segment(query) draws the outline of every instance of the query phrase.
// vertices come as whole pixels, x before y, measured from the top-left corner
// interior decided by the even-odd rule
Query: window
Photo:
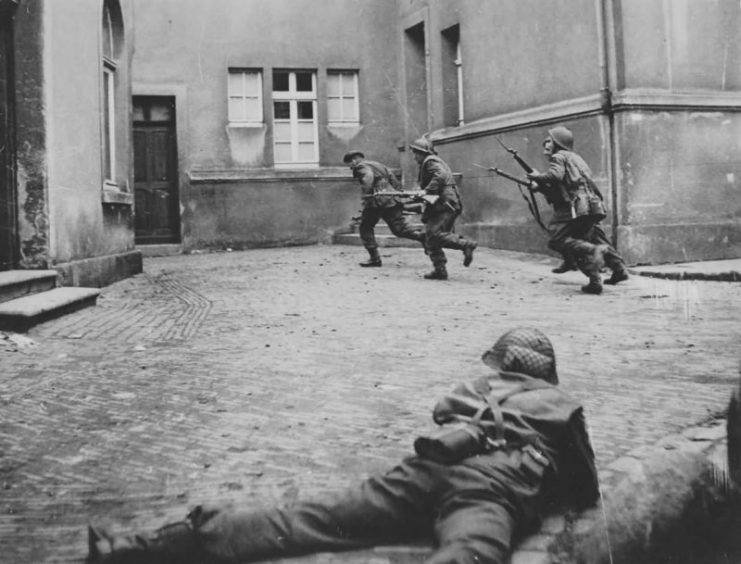
[[[128,147],[129,139],[130,101],[128,95],[128,65],[125,50],[123,19],[118,0],[105,0],[102,4],[100,36],[100,58],[101,62],[100,89],[100,129],[102,201],[106,203],[126,204],[131,206],[134,202],[129,185],[129,176],[130,164]]]
[[[230,125],[245,126],[263,126],[262,80],[261,71],[240,69],[229,69],[228,80],[228,119]]]
[[[115,153],[116,127],[115,121],[116,111],[116,74],[118,66],[117,61],[116,36],[114,21],[115,16],[110,3],[104,3],[103,19],[103,146],[103,160],[104,178],[106,182],[115,184],[116,172],[116,157]]]
[[[327,78],[327,96],[328,124],[331,126],[355,126],[359,125],[358,81],[358,75],[357,71],[329,71]]]
[[[316,74],[310,71],[273,71],[273,98],[274,139],[274,161],[277,168],[287,168],[299,166],[318,166],[318,136],[316,114]]]

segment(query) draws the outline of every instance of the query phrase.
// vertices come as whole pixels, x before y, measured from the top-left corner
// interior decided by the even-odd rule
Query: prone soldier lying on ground
[[[587,434],[582,407],[559,389],[555,358],[551,341],[537,329],[519,328],[505,333],[481,358],[493,371],[468,384],[461,384],[436,404],[432,417],[440,427],[435,433],[421,436],[414,443],[416,455],[408,457],[385,474],[371,477],[332,499],[264,509],[197,506],[184,520],[150,533],[114,536],[94,525],[89,528],[89,563],[151,563],[244,562],[318,552],[348,550],[381,544],[400,543],[433,534],[436,547],[427,564],[499,564],[505,562],[515,538],[533,529],[545,512],[564,502],[583,508],[595,503],[599,493],[593,453]]]

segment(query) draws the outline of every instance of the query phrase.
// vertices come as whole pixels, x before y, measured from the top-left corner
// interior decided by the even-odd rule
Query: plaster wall
[[[402,21],[421,11],[428,11],[429,68],[433,115],[430,129],[443,128],[442,73],[442,31],[453,25],[460,24],[460,41],[463,70],[465,121],[469,122],[496,115],[598,93],[601,87],[600,54],[597,27],[596,1],[592,0],[559,0],[544,2],[537,0],[498,0],[494,3],[474,0],[456,0],[444,2],[429,0],[415,0],[410,2],[398,2]]]
[[[186,248],[205,248],[232,249],[328,243],[336,228],[349,228],[351,217],[357,213],[359,206],[359,191],[356,181],[347,178],[343,169],[326,169],[319,173],[307,173],[304,177],[256,176],[248,181],[213,175],[198,175],[192,179],[191,205],[200,212],[192,215],[190,232],[183,243]]]
[[[741,256],[741,158],[741,114],[724,112],[634,112],[619,114],[617,122],[619,144],[618,149],[621,233],[629,260],[634,263],[677,262],[731,258]]]
[[[197,0],[135,0],[136,52],[133,64],[134,90],[138,95],[172,93],[177,98],[182,238],[184,247],[216,245],[229,239],[234,244],[271,246],[283,241],[313,243],[329,229],[344,225],[358,207],[358,191],[348,169],[342,167],[342,155],[350,148],[360,148],[371,158],[398,168],[400,159],[397,147],[403,145],[402,100],[398,86],[396,0],[274,0],[269,3],[253,0],[223,0],[209,5],[207,10]],[[274,173],[272,141],[272,69],[311,69],[316,70],[319,170],[336,168],[330,175],[336,180],[309,182],[302,173],[282,177],[282,182],[268,183],[255,179]],[[228,125],[227,80],[229,67],[262,70],[264,126],[258,128],[235,128]],[[360,128],[328,128],[326,105],[326,69],[359,70]],[[230,181],[209,190],[195,178],[210,178],[227,172]],[[335,191],[339,177],[344,188],[339,205]],[[324,207],[335,207],[343,213],[325,213]],[[229,221],[226,217],[242,217],[242,221]]]
[[[15,19],[16,95],[16,122],[19,216],[20,268],[60,268],[76,274],[63,283],[103,285],[141,270],[141,258],[133,253],[133,211],[130,204],[105,204],[103,194],[102,153],[102,63],[101,56],[102,2],[95,0],[69,0],[63,3],[46,0],[26,0],[17,11]],[[117,129],[117,184],[125,193],[129,185],[131,155],[129,147],[130,68],[131,44],[126,42],[117,71],[120,84],[118,102],[126,105],[124,124]],[[121,3],[125,28],[131,22],[129,6],[125,0]],[[115,259],[126,254],[126,260]]]
[[[64,262],[133,249],[132,213],[129,205],[111,206],[102,202],[103,181],[102,164],[102,69],[100,42],[101,37],[102,3],[90,0],[68,0],[63,3],[47,2],[45,17],[46,37],[45,58],[48,137],[48,174],[52,243],[51,254],[53,262]],[[120,184],[127,190],[129,157],[127,151],[118,161]],[[124,53],[116,77],[128,83],[128,56]],[[118,103],[130,104],[130,95]],[[129,132],[119,132],[129,138]]]
[[[679,91],[688,90],[725,91],[738,92],[741,88],[741,4],[730,0],[708,0],[700,2],[691,0],[615,0],[615,18],[621,26],[616,30],[617,70],[617,89],[642,88]]]

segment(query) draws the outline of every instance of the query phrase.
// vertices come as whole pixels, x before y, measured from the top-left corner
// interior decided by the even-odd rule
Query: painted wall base
[[[57,264],[52,267],[59,272],[62,286],[102,287],[115,282],[143,272],[143,263],[141,250],[132,251]]]
[[[636,227],[622,226],[618,228],[618,239],[621,244],[626,262],[631,265],[658,264],[741,258],[741,223],[737,222],[722,223],[692,224],[672,224],[640,226]]]

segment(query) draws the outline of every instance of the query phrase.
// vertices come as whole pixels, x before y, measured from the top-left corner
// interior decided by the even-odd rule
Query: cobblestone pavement
[[[0,341],[0,563],[79,562],[86,552],[85,524],[101,518],[128,527],[151,527],[183,515],[194,502],[232,499],[255,505],[315,496],[386,468],[410,451],[415,435],[431,426],[430,411],[437,397],[458,381],[486,372],[479,355],[507,328],[534,324],[554,340],[563,387],[585,403],[600,468],[627,452],[721,413],[738,376],[741,308],[741,283],[654,280],[637,276],[597,297],[580,293],[581,274],[552,275],[553,258],[479,249],[471,268],[462,268],[459,253],[450,253],[450,281],[424,281],[421,276],[430,266],[420,249],[383,248],[383,269],[360,269],[355,264],[366,257],[362,247],[314,246],[145,259],[145,273],[104,288],[97,306],[36,327],[25,336],[7,334]],[[295,562],[410,562],[422,558],[415,549],[380,549],[364,554],[302,558]]]

